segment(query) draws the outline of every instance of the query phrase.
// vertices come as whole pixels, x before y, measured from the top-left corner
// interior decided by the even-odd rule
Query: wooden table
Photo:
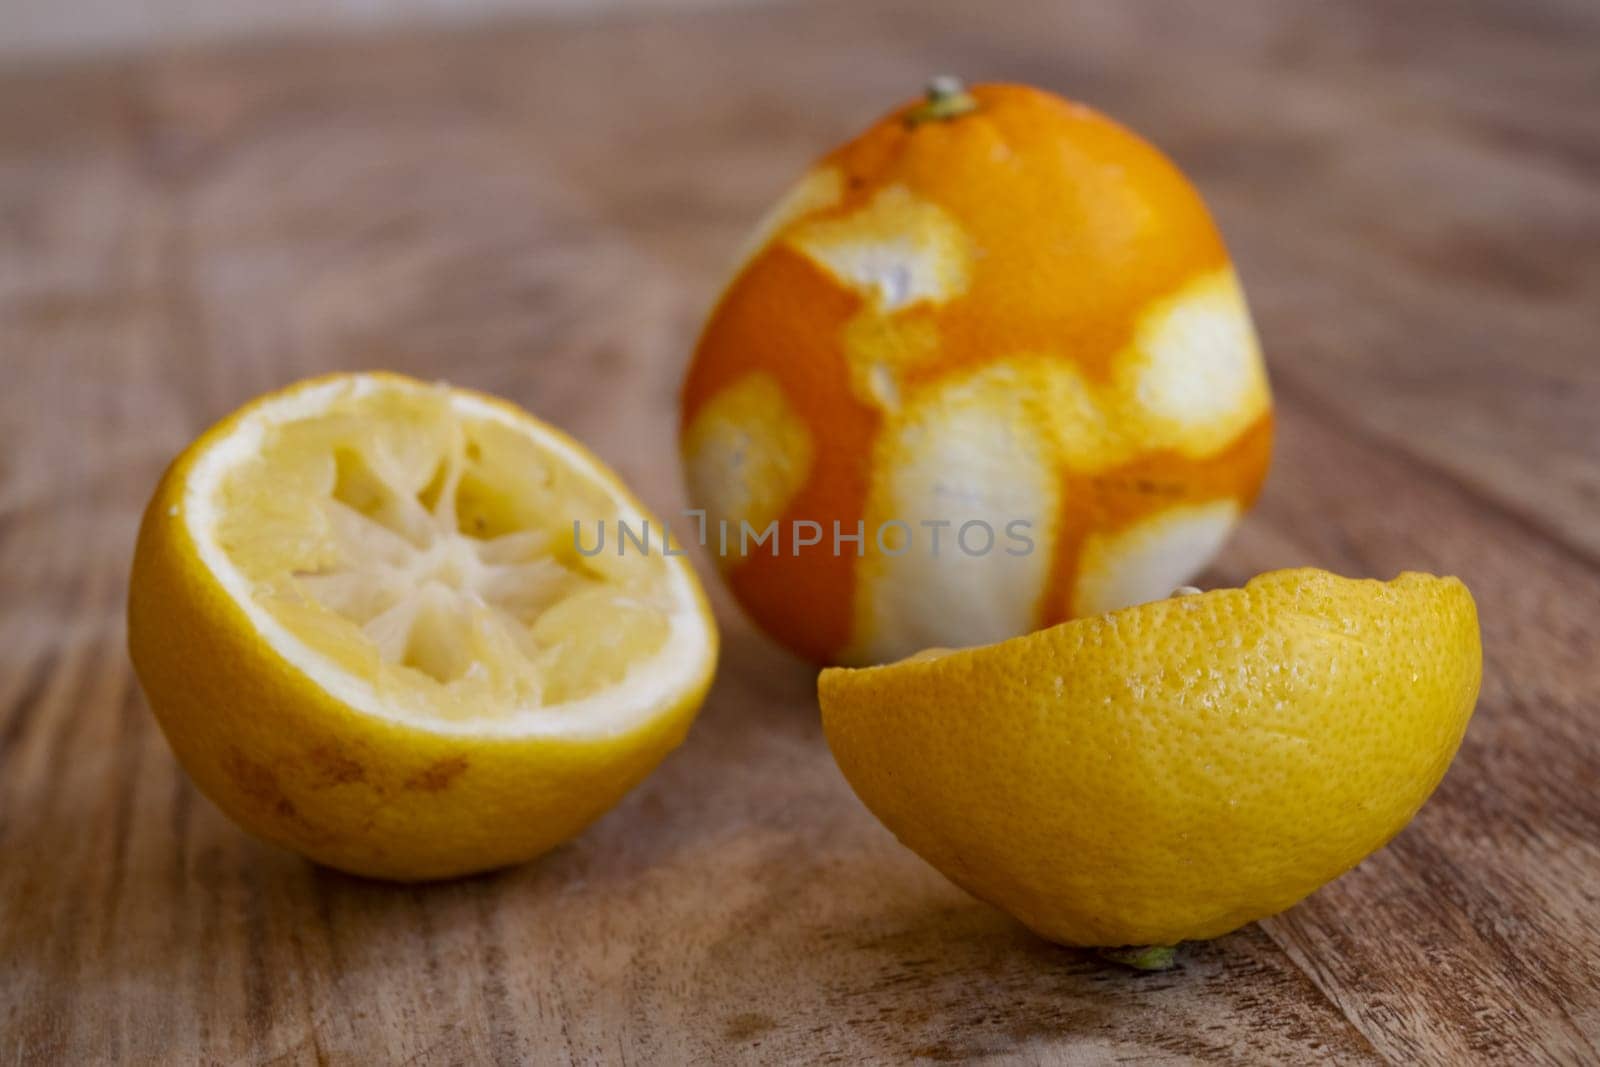
[[[0,1062],[904,1061],[908,1059],[1559,1062],[1600,1061],[1600,161],[1600,9],[1583,0],[1462,6],[1452,2],[1006,5],[922,1],[643,15],[123,59],[0,75],[0,995]],[[1032,81],[1100,105],[1171,151],[1211,200],[1240,263],[1270,358],[1282,430],[1265,498],[1206,581],[1217,585],[1290,563],[1386,577],[1406,567],[1461,574],[1480,602],[1487,660],[1483,697],[1459,759],[1433,801],[1391,846],[1287,914],[1186,952],[1179,971],[1141,977],[1048,944],[944,882],[870,817],[835,770],[818,729],[812,672],[760,639],[722,597],[725,656],[716,688],[686,744],[640,790],[572,844],[520,870],[407,889],[338,876],[245,837],[193,790],[176,767],[129,672],[121,613],[136,516],[162,465],[204,426],[251,395],[328,368],[388,367],[504,393],[588,440],[663,512],[681,504],[673,442],[675,388],[697,325],[745,228],[805,162],[941,71]]]

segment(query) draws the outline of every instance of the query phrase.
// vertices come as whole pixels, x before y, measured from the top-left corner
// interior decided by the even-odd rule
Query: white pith
[[[703,679],[713,638],[701,611],[694,578],[685,559],[665,559],[670,607],[666,637],[654,655],[632,664],[618,684],[576,700],[516,708],[488,717],[463,719],[398,711],[372,686],[299,638],[257,600],[251,580],[235,565],[217,539],[219,491],[229,470],[258,454],[270,427],[320,414],[338,402],[378,391],[432,389],[395,380],[360,377],[318,384],[262,402],[195,462],[186,485],[181,518],[202,562],[268,645],[333,697],[360,712],[403,725],[448,734],[590,740],[629,732],[667,709]],[[504,563],[505,554],[526,558],[528,545],[508,544],[521,534],[483,541],[437,528],[415,542],[363,532],[377,548],[366,575],[309,576],[300,580],[323,584],[316,598],[330,604],[372,596],[371,576],[415,590],[366,622],[363,629],[379,648],[404,638],[410,622],[402,616],[445,603],[443,597],[468,597],[494,608],[516,598],[545,598],[559,576],[533,562]],[[564,466],[605,491],[613,510],[610,519],[643,529],[647,517],[621,491],[612,475],[559,435],[472,394],[450,391],[451,411],[465,417],[493,422],[533,439]],[[430,521],[419,503],[415,522]]]

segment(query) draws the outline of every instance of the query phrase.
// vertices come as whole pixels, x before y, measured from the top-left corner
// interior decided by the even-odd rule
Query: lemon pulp
[[[252,443],[254,454],[229,465],[209,493],[214,545],[243,580],[245,597],[342,674],[368,687],[387,711],[414,717],[481,720],[581,700],[618,685],[630,668],[664,651],[677,598],[661,550],[593,551],[600,522],[613,528],[622,512],[604,485],[586,477],[552,446],[484,410],[464,409],[457,393],[440,388],[355,390],[325,410],[265,424]]]

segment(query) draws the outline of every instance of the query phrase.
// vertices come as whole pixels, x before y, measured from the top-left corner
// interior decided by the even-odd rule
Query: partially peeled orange
[[[862,664],[894,659],[930,645],[971,646],[1161,596],[1205,566],[1258,492],[1268,467],[1273,422],[1267,379],[1241,286],[1216,227],[1193,185],[1152,145],[1092,109],[1022,85],[937,85],[927,100],[902,106],[815,164],[773,210],[706,323],[682,391],[681,447],[691,498],[705,513],[709,542],[735,597],[767,632],[812,661]]]

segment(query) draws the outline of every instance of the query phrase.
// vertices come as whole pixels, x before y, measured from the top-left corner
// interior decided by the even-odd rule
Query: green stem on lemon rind
[[[1127,946],[1099,949],[1098,954],[1105,959],[1142,972],[1166,971],[1176,966],[1176,945],[1148,945],[1146,946]]]

